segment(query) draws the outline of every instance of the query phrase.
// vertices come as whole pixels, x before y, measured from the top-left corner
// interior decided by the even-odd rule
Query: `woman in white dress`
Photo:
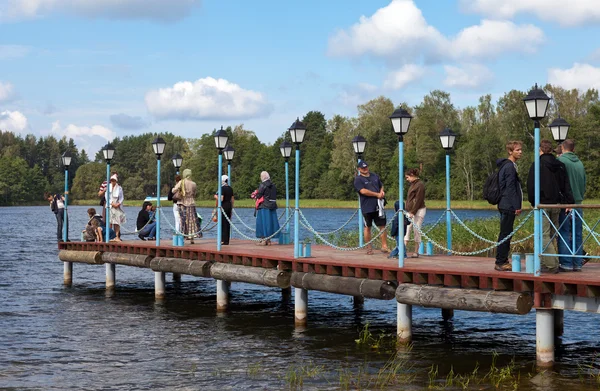
[[[126,216],[124,212],[121,207],[124,200],[124,197],[122,188],[118,183],[118,178],[116,174],[113,174],[110,179],[110,195],[109,199],[110,203],[110,222],[111,226],[114,230],[116,235],[115,241],[121,241],[120,236],[120,226],[126,222]]]

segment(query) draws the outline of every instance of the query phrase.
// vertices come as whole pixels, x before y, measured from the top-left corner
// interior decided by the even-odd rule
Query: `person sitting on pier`
[[[65,216],[64,209],[65,208],[64,203],[65,199],[64,196],[57,194],[45,193],[44,196],[46,200],[50,202],[51,211],[54,213],[57,221],[57,240],[62,242],[63,238],[63,224],[67,225],[66,226],[67,234],[67,242],[68,240],[68,221],[63,221]]]
[[[385,201],[384,200],[385,195],[384,188],[379,176],[369,171],[368,165],[365,161],[361,160],[358,164],[359,175],[354,178],[354,188],[359,193],[361,210],[365,221],[364,236],[365,242],[370,242],[371,238],[371,228],[374,221],[379,230],[384,230],[386,223],[386,218],[383,209]],[[384,234],[380,236],[382,245],[381,252],[385,253],[389,253],[386,235]],[[367,255],[373,255],[372,245],[367,245]]]
[[[88,223],[85,230],[83,232],[84,240],[92,242],[95,241],[99,242],[103,242],[105,237],[105,223],[102,217],[97,213],[95,208],[89,208],[87,211],[89,219]],[[109,228],[109,240],[115,239],[116,235],[113,229]],[[100,230],[100,234],[99,236],[97,228],[101,229]],[[96,220],[97,224],[91,224]]]
[[[113,174],[110,179],[110,192],[109,196],[110,206],[110,223],[116,234],[114,241],[121,241],[120,236],[120,226],[126,222],[126,216],[124,212],[121,207],[124,200],[124,197],[122,188],[118,183],[118,178],[116,174]]]
[[[153,240],[156,235],[156,222],[154,219],[154,214],[152,211],[152,203],[148,201],[145,201],[142,206],[141,210],[138,214],[136,226],[138,231],[138,237],[142,240]]]
[[[181,225],[181,231],[190,242],[192,245],[194,242],[194,238],[198,233],[199,229],[197,223],[197,218],[195,202],[197,187],[196,183],[191,180],[192,171],[186,168],[183,172],[183,179],[177,183],[172,190],[173,194],[173,197],[179,199],[177,202],[179,206],[179,213]]]

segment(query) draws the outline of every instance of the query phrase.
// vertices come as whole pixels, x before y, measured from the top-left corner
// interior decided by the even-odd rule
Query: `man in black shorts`
[[[373,221],[378,228],[384,231],[386,224],[386,218],[383,212],[383,200],[385,195],[383,185],[378,175],[369,172],[368,164],[361,160],[358,164],[359,175],[355,176],[354,186],[360,197],[361,212],[362,212],[366,225],[364,229],[364,238],[367,243],[371,240],[371,229]],[[388,254],[387,239],[385,233],[380,236],[382,245],[381,251]],[[367,255],[373,254],[372,245],[367,245]]]

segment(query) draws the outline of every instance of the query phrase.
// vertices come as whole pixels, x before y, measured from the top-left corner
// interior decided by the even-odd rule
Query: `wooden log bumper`
[[[394,299],[397,283],[390,281],[365,279],[350,277],[334,276],[322,274],[296,272],[292,273],[291,283],[293,287],[341,294],[386,300]]]
[[[287,271],[281,271],[274,269],[267,269],[260,267],[255,267],[221,263],[216,262],[210,268],[210,276],[218,280],[238,282],[244,282],[273,287],[286,288],[290,287],[291,272]]]
[[[102,252],[94,251],[86,251],[64,250],[60,250],[58,256],[60,261],[67,262],[72,262],[92,264],[103,264]]]
[[[191,275],[201,277],[211,277],[210,270],[212,263],[214,262],[210,261],[190,260],[178,258],[156,257],[150,261],[150,268],[156,272],[171,272],[173,273]]]
[[[125,265],[130,266],[134,266],[144,268],[150,268],[150,262],[153,257],[148,255],[130,254],[119,253],[111,252],[104,252],[102,255],[103,262],[108,263]]]
[[[396,298],[399,303],[446,309],[451,309],[500,313],[517,314],[521,315],[529,313],[533,306],[533,298],[529,293],[517,292],[452,288],[424,285],[406,284],[400,284],[396,290]]]

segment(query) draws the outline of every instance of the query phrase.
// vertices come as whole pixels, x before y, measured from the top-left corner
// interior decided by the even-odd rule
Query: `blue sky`
[[[296,118],[311,110],[320,110],[329,118],[335,114],[356,116],[356,106],[383,94],[397,103],[418,104],[429,91],[436,89],[449,91],[457,108],[475,104],[481,95],[491,93],[495,99],[510,89],[528,90],[533,84],[550,82],[568,88],[600,88],[600,0],[571,0],[567,9],[564,0],[461,0],[452,1],[412,0],[245,1],[209,0],[0,0],[0,129],[43,136],[73,137],[77,144],[93,154],[114,136],[167,131],[185,137],[197,137],[218,127],[240,125],[255,132],[263,142],[272,143]]]

